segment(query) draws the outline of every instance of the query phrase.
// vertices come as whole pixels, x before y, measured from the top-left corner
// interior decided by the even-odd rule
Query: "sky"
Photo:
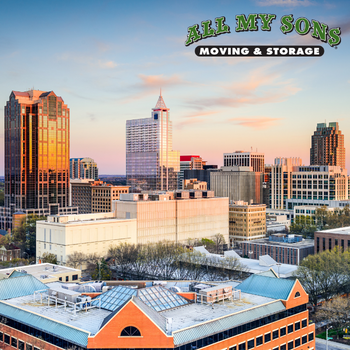
[[[71,113],[70,157],[91,157],[97,162],[100,174],[125,174],[125,120],[150,117],[161,90],[173,123],[173,150],[179,150],[181,155],[198,154],[210,164],[223,165],[223,154],[240,150],[265,153],[265,163],[272,164],[275,157],[301,157],[305,165],[309,164],[311,136],[319,122],[339,122],[340,129],[345,136],[346,166],[350,170],[350,67],[350,0],[258,0],[178,1],[174,2],[156,1],[68,1],[0,1],[0,46],[0,100],[4,107],[12,90],[26,91],[32,88],[47,91],[53,91],[67,103]],[[196,45],[322,45],[326,51],[322,57],[197,57],[194,52]],[[294,31],[284,35],[280,29],[280,17],[293,13],[294,19],[304,17],[327,24],[329,29],[340,26],[342,42],[335,48],[311,37],[310,33],[302,37]],[[225,15],[231,33],[207,39],[186,47],[187,27]],[[269,32],[259,30],[255,32],[235,32],[237,14],[268,13],[277,15]],[[4,173],[3,123],[0,123],[0,175]]]

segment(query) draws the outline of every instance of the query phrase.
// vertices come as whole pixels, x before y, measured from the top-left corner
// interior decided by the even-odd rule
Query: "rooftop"
[[[280,246],[297,248],[301,248],[314,246],[314,240],[310,239],[303,239],[302,241],[293,243],[281,242],[273,241],[269,241],[269,238],[262,238],[264,239],[259,239],[248,241],[244,241],[244,243],[255,244],[262,244],[274,246]]]
[[[333,229],[331,229],[320,231],[316,231],[319,233],[331,233],[345,235],[350,235],[350,225],[349,227],[345,227]]]

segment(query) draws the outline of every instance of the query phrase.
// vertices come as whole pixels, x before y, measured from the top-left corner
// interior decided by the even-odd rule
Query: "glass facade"
[[[179,151],[172,151],[172,123],[169,116],[169,111],[164,102],[162,96],[160,96],[156,106],[152,111],[152,116],[149,118],[130,120],[126,121],[126,167],[127,185],[131,187],[130,192],[139,192],[143,190],[177,190],[177,180],[180,164],[180,158]]]
[[[54,92],[46,92],[34,90],[26,92],[12,92],[5,108],[5,207],[10,208],[12,214],[15,210],[36,209],[49,209],[49,214],[58,214],[60,208],[69,207],[69,118],[70,113],[68,108],[61,98],[56,96]]]

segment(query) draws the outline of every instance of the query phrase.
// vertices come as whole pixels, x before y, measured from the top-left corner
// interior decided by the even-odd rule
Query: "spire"
[[[162,96],[161,93],[161,88],[160,90],[160,95],[156,105],[154,109],[167,109],[167,108],[164,101]]]

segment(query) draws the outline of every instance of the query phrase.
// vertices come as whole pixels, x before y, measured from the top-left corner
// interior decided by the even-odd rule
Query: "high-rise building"
[[[152,110],[151,118],[147,118],[131,120],[127,120],[126,125],[126,167],[127,185],[131,187],[131,192],[146,190],[173,190],[177,189],[177,184],[179,168],[179,151],[172,151],[172,122],[170,121],[169,108],[167,108],[161,95],[160,95],[156,105]]]
[[[178,176],[178,188],[181,189],[183,188],[184,172],[186,170],[203,170],[203,166],[207,165],[205,160],[204,162],[201,157],[198,155],[186,155],[184,156],[180,156],[180,170]]]
[[[4,109],[5,117],[5,200],[4,207],[0,209],[0,224],[3,229],[12,228],[12,216],[15,212],[20,211],[29,214],[45,215],[78,212],[73,208],[68,208],[69,202],[69,142],[70,138],[69,129],[70,110],[61,97],[57,96],[52,90],[48,92],[35,90],[31,90],[24,92],[12,91]]]
[[[233,247],[236,243],[248,240],[248,241],[262,238],[266,237],[266,204],[252,204],[250,205],[246,202],[241,201],[237,201],[229,204],[229,228],[230,246]]]
[[[224,166],[227,167],[235,166],[244,167],[252,167],[254,172],[264,172],[264,155],[263,153],[251,152],[235,151],[237,152],[229,153],[224,153]]]
[[[339,126],[337,122],[330,122],[327,128],[327,123],[318,123],[317,128],[313,135],[311,139],[310,160],[310,165],[326,165],[339,166],[345,170],[345,157],[344,136],[339,129]]]
[[[112,209],[112,200],[118,200],[121,193],[129,193],[129,186],[115,186],[106,183],[102,181],[97,181],[85,179],[70,179],[71,190],[72,200],[71,204],[74,206],[79,208],[79,214],[99,213],[106,212],[110,212]]]
[[[98,180],[98,170],[96,162],[91,158],[86,157],[84,158],[71,158],[70,161],[70,178],[73,179],[91,179]]]

